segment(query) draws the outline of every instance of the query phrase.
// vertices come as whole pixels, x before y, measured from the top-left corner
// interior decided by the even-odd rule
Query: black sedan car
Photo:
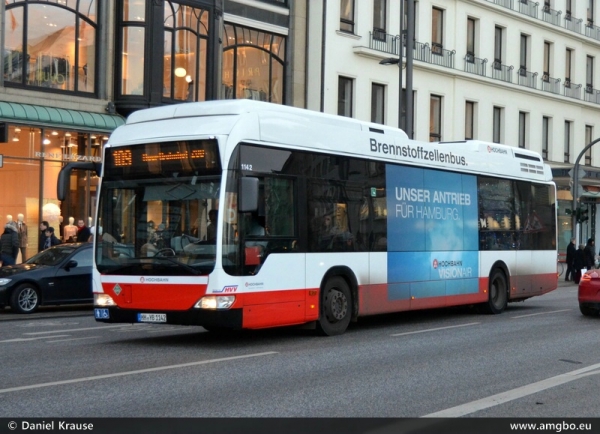
[[[40,305],[53,305],[83,303],[93,303],[93,298],[91,277],[92,269],[92,243],[68,243],[52,247],[37,254],[21,264],[0,267],[0,308],[9,305],[16,313],[33,313]]]

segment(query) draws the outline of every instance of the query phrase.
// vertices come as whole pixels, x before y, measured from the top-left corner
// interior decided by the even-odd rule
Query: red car
[[[600,309],[600,270],[590,270],[581,277],[578,289],[578,299],[581,313],[586,316],[598,316]]]

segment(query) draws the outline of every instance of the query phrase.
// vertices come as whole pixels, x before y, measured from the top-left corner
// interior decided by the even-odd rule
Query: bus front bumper
[[[201,309],[196,308],[184,311],[144,311],[132,309],[124,309],[117,307],[94,307],[94,313],[96,321],[107,323],[142,323],[161,324],[184,325],[192,325],[225,328],[235,330],[242,328],[242,309],[213,310]]]

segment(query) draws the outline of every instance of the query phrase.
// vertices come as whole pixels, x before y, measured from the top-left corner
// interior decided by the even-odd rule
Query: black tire
[[[39,291],[36,286],[30,283],[25,283],[18,286],[12,293],[10,303],[12,310],[22,314],[29,314],[36,311],[40,304],[40,296]]]
[[[491,314],[500,314],[505,310],[508,300],[508,286],[506,277],[503,271],[499,269],[494,269],[491,274],[489,281],[488,294],[488,301],[482,305],[484,312]]]
[[[585,316],[598,316],[599,312],[597,309],[588,306],[588,305],[579,303],[581,304],[579,305],[581,313]]]
[[[345,332],[351,320],[352,314],[352,298],[350,289],[346,280],[341,277],[337,276],[328,280],[322,289],[320,300],[320,312],[319,319],[317,323],[317,330],[321,335],[330,336],[339,335]]]

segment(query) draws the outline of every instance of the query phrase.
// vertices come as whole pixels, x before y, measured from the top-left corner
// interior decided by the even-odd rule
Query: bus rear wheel
[[[503,312],[507,305],[508,299],[508,289],[507,280],[504,272],[499,269],[494,269],[490,277],[488,292],[488,301],[482,306],[487,313],[494,314],[499,314]]]
[[[341,277],[337,276],[328,280],[322,289],[320,300],[320,313],[317,328],[320,334],[328,336],[340,335],[345,332],[350,322],[352,314],[352,299],[350,289],[346,280]]]

